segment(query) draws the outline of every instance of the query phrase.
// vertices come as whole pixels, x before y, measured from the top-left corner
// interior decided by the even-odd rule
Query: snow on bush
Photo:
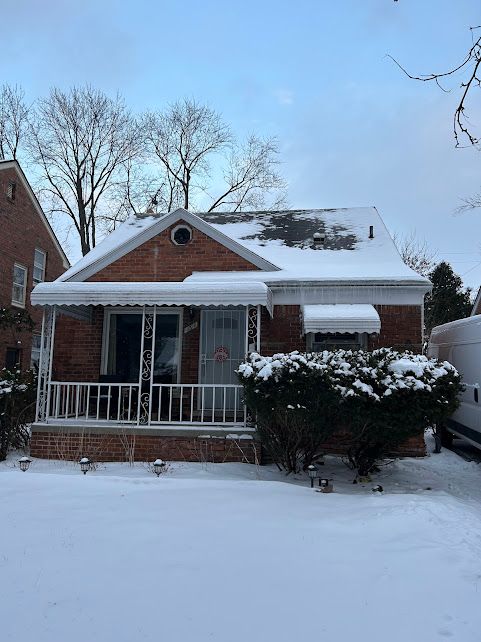
[[[316,353],[284,353],[266,357],[253,352],[237,371],[244,386],[247,404],[257,416],[261,435],[274,460],[290,472],[306,466],[318,456],[321,443],[336,431],[348,428],[350,435],[350,443],[347,452],[350,463],[362,475],[369,474],[377,462],[410,437],[420,434],[427,426],[444,421],[457,407],[457,398],[461,389],[460,376],[451,364],[411,353],[383,348],[372,352],[339,350]],[[283,448],[289,451],[289,456],[278,457]],[[288,440],[294,440],[294,452],[292,450]]]
[[[28,444],[29,436],[27,425],[32,419],[35,404],[36,388],[36,374],[30,371],[23,373],[19,370],[11,371],[3,368],[0,372],[0,461],[4,460],[10,448],[23,448]]]

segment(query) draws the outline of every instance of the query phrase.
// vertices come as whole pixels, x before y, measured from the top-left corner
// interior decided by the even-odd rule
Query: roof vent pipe
[[[319,249],[324,245],[325,239],[325,235],[322,234],[318,232],[317,232],[313,234],[313,245],[315,249]]]
[[[375,226],[371,225],[369,227],[369,239],[373,239],[374,237],[374,227]]]

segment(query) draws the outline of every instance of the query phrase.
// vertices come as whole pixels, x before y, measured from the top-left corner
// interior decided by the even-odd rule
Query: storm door
[[[200,373],[200,383],[208,385],[204,390],[205,406],[222,410],[224,403],[226,408],[232,410],[234,406],[241,407],[240,393],[233,388],[223,386],[239,383],[235,371],[245,357],[246,351],[246,309],[223,309],[221,310],[201,310]]]

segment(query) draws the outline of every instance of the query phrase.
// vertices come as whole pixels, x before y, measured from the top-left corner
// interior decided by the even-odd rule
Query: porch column
[[[154,306],[153,311],[147,311],[144,305],[142,319],[142,330],[139,379],[138,424],[149,424],[151,420],[152,389],[153,383],[156,321],[156,306]]]
[[[261,343],[260,345],[261,319],[261,305],[255,306],[248,306],[247,309],[246,336],[246,352],[247,354],[253,351],[260,352]]]
[[[36,413],[36,421],[45,421],[49,418],[50,404],[50,388],[52,372],[53,355],[55,332],[56,310],[56,306],[45,306],[44,309],[42,322],[41,345],[38,378]]]

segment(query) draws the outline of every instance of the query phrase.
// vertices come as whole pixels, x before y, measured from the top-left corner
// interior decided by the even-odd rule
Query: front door
[[[201,319],[200,366],[200,383],[207,385],[204,392],[205,406],[218,409],[226,408],[232,410],[235,406],[240,407],[241,401],[238,394],[232,389],[213,386],[209,389],[209,384],[239,384],[235,371],[244,359],[246,351],[246,309],[225,310],[201,310]]]

